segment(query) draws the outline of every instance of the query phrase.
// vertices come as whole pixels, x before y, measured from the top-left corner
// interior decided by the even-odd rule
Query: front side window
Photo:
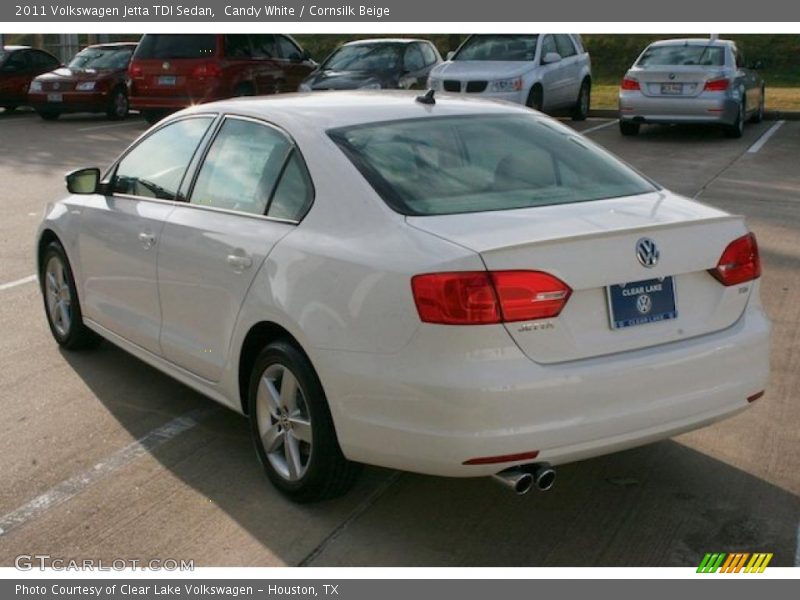
[[[529,61],[534,60],[538,35],[474,35],[464,42],[453,57],[453,61]]]
[[[550,53],[558,53],[558,50],[556,44],[554,35],[546,35],[543,39],[542,43],[541,56],[541,60],[544,61],[544,58]]]
[[[412,72],[420,70],[424,68],[425,64],[421,51],[415,43],[407,47],[404,60],[404,67],[406,71],[410,71]]]
[[[288,38],[284,36],[278,36],[277,38],[279,50],[279,54],[281,58],[292,60],[301,60],[303,55],[301,49]]]
[[[191,204],[213,207],[260,215],[264,214],[293,145],[287,137],[275,129],[252,121],[239,119],[227,119],[216,136],[201,168],[191,195]]]
[[[118,165],[113,180],[113,192],[118,193],[167,200],[174,200],[181,181],[197,147],[213,119],[212,117],[198,117],[181,120],[164,126],[146,138],[124,156]]]
[[[337,129],[329,132],[330,137],[340,146],[381,197],[398,212],[409,215],[432,215],[502,210],[579,202],[640,194],[656,190],[655,186],[604,151],[567,128],[534,115],[520,114],[485,115],[478,114],[453,117],[435,117]]]
[[[573,43],[569,36],[564,34],[559,34],[555,36],[557,52],[564,58],[570,57],[576,54],[575,48]]]
[[[251,41],[253,48],[253,58],[268,59],[279,57],[279,50],[277,46],[275,36],[272,34],[255,34],[250,36]]]
[[[724,47],[720,46],[689,44],[651,46],[646,49],[638,61],[637,66],[645,67],[650,66],[687,66],[691,65],[706,66],[724,66],[725,60]]]
[[[29,53],[25,51],[19,51],[12,54],[6,61],[3,66],[4,71],[21,73],[29,70]]]
[[[433,64],[437,62],[437,58],[436,53],[432,46],[426,43],[420,44],[421,51],[423,55],[425,66]]]

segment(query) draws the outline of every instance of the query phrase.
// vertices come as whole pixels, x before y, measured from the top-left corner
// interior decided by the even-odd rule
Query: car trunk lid
[[[407,217],[410,225],[480,253],[488,270],[538,270],[556,276],[573,290],[559,317],[534,321],[505,323],[511,337],[532,360],[542,363],[557,363],[648,347],[715,332],[734,324],[747,304],[751,283],[725,288],[707,272],[715,267],[727,244],[747,232],[742,219],[662,191],[632,197],[525,209],[428,217]],[[648,291],[630,284],[638,282],[669,282],[669,277],[674,288],[676,318],[617,328],[612,327],[609,287],[624,284],[637,297]],[[637,242],[644,238],[652,240],[660,250],[659,261],[649,269],[637,260]]]
[[[652,67],[642,67],[631,71],[629,75],[638,80],[641,92],[646,96],[657,97],[694,97],[703,92],[706,82],[724,77],[724,69],[696,66],[654,66]]]

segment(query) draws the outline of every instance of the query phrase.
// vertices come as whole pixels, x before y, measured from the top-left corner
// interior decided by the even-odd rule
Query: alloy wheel
[[[54,328],[60,337],[65,337],[69,334],[72,323],[72,298],[64,264],[57,256],[53,256],[48,260],[45,270],[45,284],[48,315]]]

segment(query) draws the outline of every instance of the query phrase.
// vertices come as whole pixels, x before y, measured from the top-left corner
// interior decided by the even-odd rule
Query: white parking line
[[[587,129],[579,132],[584,135],[586,135],[595,131],[608,127],[617,123],[619,119],[615,119],[610,121]]]
[[[139,124],[140,126],[143,122],[135,120],[131,120],[120,123],[116,123],[80,128],[76,131],[81,132],[86,132],[98,130],[114,128]]]
[[[17,286],[37,281],[37,276],[34,274],[17,280],[2,284],[0,284],[0,291],[6,290]]]
[[[779,120],[752,145],[747,151],[747,153],[755,153],[759,152],[766,143],[785,122],[784,120]]]
[[[0,537],[31,520],[53,507],[66,502],[106,476],[144,456],[160,445],[196,426],[200,420],[218,409],[214,408],[194,409],[162,425],[83,472],[54,486],[49,490],[20,507],[0,517]]]

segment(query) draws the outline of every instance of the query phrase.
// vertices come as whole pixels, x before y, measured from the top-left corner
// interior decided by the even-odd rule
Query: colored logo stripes
[[[721,573],[763,573],[766,568],[773,557],[773,553],[706,553],[697,570],[698,573],[714,573],[718,571]]]

